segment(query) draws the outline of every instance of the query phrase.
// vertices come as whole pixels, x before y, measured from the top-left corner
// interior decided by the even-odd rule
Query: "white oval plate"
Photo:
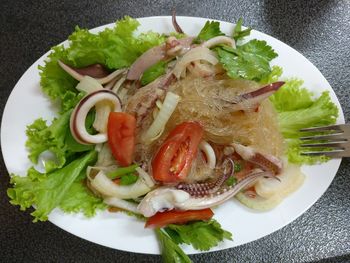
[[[210,251],[219,250],[245,244],[270,234],[288,224],[301,215],[319,199],[331,183],[340,165],[341,159],[334,159],[324,164],[302,167],[307,179],[301,188],[283,201],[281,205],[269,212],[255,212],[244,207],[236,200],[229,201],[215,209],[215,217],[221,224],[223,228],[233,233],[234,241],[225,241]],[[25,134],[26,126],[39,117],[50,120],[54,115],[54,108],[46,97],[42,94],[39,84],[40,80],[37,66],[43,64],[49,52],[35,62],[20,79],[13,90],[7,102],[2,119],[1,140],[3,155],[9,173],[24,175],[30,165],[25,147],[26,136]],[[120,213],[99,212],[94,218],[88,219],[80,214],[65,214],[56,208],[49,216],[50,221],[59,227],[77,236],[95,243],[116,249],[134,252],[154,254],[159,254],[159,248],[153,231],[149,229],[144,229],[144,224],[136,219]],[[297,77],[305,80],[305,86],[318,95],[325,90],[329,90],[333,101],[337,104],[340,111],[339,123],[344,123],[344,116],[337,98],[329,84],[316,67],[302,55],[292,48],[271,36],[253,30],[250,38],[265,40],[274,48],[279,55],[272,63],[282,66],[284,71],[283,77]],[[138,19],[141,24],[139,32],[151,30],[158,32],[165,33],[174,31],[171,22],[171,17],[149,17]],[[208,19],[188,17],[178,17],[178,22],[188,35],[196,35]],[[233,24],[220,21],[222,31],[228,34],[232,32]],[[183,249],[188,254],[201,253],[187,246]],[[115,24],[110,24],[93,29],[92,32],[102,31],[105,27],[111,27]]]

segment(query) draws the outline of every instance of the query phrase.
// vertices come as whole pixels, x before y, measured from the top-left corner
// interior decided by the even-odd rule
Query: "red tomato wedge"
[[[156,228],[160,228],[170,224],[184,224],[191,221],[204,220],[204,221],[208,220],[212,218],[214,214],[212,210],[209,208],[201,210],[192,210],[182,211],[172,210],[163,212],[159,212],[157,213],[146,221],[145,227]]]
[[[193,160],[196,156],[198,147],[203,135],[203,128],[198,122],[183,122],[174,128],[170,133],[167,138],[161,146],[152,161],[152,173],[155,180],[165,183],[172,183],[180,181],[184,179],[190,170]]]
[[[136,120],[134,116],[126,113],[118,112],[111,112],[109,115],[107,128],[108,138],[108,143],[114,157],[121,166],[128,166],[132,163],[135,146],[135,140]]]

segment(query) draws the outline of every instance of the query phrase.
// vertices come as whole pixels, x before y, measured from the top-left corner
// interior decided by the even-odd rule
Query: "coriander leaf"
[[[195,249],[203,251],[207,251],[211,248],[217,246],[219,242],[225,239],[232,240],[232,234],[229,232],[222,229],[220,224],[215,220],[211,220],[206,222],[202,221],[192,222],[185,225],[179,225],[171,224],[166,227],[165,230],[173,239],[175,242],[184,243],[189,245],[191,244]]]
[[[196,39],[196,42],[199,42],[208,40],[214,37],[223,35],[225,34],[221,32],[220,27],[220,23],[215,21],[207,21],[204,26],[201,30]]]
[[[165,74],[166,72],[166,70],[167,62],[163,61],[159,61],[159,62],[148,68],[143,74],[141,78],[141,82],[142,86],[146,85],[151,82],[158,78],[160,76]]]
[[[275,82],[277,82],[279,80],[283,73],[283,71],[282,67],[274,65],[271,70],[270,74],[264,77],[260,80],[260,83],[265,84],[269,84]]]
[[[235,177],[232,176],[228,178],[226,182],[226,185],[231,186],[236,183],[237,179],[236,181]]]
[[[272,47],[268,45],[266,41],[262,40],[253,39],[245,44],[238,47],[240,48],[237,48],[243,52],[251,54],[255,54],[255,56],[259,57],[268,61],[270,61],[278,56],[276,52],[272,49]]]
[[[234,166],[234,172],[238,172],[242,170],[242,164],[238,163],[235,163]]]
[[[7,193],[10,198],[10,203],[14,205],[19,205],[22,211],[33,205],[35,206],[35,211],[31,214],[34,218],[34,222],[47,220],[49,214],[54,208],[59,206],[67,192],[81,172],[86,169],[87,165],[94,163],[96,159],[96,151],[92,151],[73,161],[64,167],[48,174],[46,178],[40,178],[40,180],[31,180],[34,178],[27,176],[28,177],[23,177],[12,175],[10,182],[14,187],[8,189]]]
[[[241,78],[251,80],[259,81],[271,73],[271,69],[269,63],[273,58],[277,57],[277,55],[271,47],[272,46],[267,45],[266,41],[262,41],[254,39],[243,45],[239,46],[235,49],[225,46],[217,47],[214,49],[217,53],[220,61],[224,68],[227,72],[228,76],[234,79]]]
[[[193,262],[190,259],[176,243],[161,229],[155,229],[156,234],[158,238],[160,244],[162,256],[164,263],[189,263]]]
[[[58,206],[65,212],[70,213],[74,213],[83,212],[86,217],[91,217],[95,215],[97,210],[104,210],[107,206],[103,201],[103,199],[99,198],[92,194],[85,184],[80,180],[73,183],[67,191],[64,196],[64,197]],[[82,172],[85,174],[85,171]]]
[[[236,41],[240,40],[247,36],[249,36],[252,29],[250,28],[244,29],[246,30],[242,30],[243,19],[241,17],[237,22],[234,28],[233,33],[233,39]]]
[[[125,174],[127,175],[122,175],[120,178],[120,185],[129,185],[133,184],[137,181],[139,177],[137,175],[133,174]]]

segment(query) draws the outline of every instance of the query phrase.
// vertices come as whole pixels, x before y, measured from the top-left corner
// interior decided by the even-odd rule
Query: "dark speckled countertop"
[[[153,0],[141,1],[132,0],[126,1],[109,0],[79,1],[21,1],[1,0],[0,5],[0,59],[0,100],[2,113],[8,96],[16,83],[25,70],[52,46],[66,39],[76,25],[85,28],[92,28],[115,21],[125,15],[137,17],[168,15],[175,6],[178,15],[205,17],[234,22],[240,17],[244,18],[245,24],[279,39],[301,52],[305,56],[321,71],[336,92],[344,110],[346,121],[350,122],[350,90],[349,86],[350,76],[350,2],[346,0],[310,1],[275,1],[271,0],[259,1],[211,1],[207,0],[197,1],[190,0],[184,1]],[[335,179],[325,194],[305,213],[292,223],[277,232],[251,243],[227,250],[191,256],[194,262],[308,262],[312,261],[331,262],[343,262],[350,261],[350,159],[344,159]],[[160,256],[129,253],[111,249],[93,244],[70,234],[47,222],[33,224],[29,213],[20,212],[18,208],[10,205],[6,193],[9,177],[1,157],[0,196],[0,262],[161,262]]]

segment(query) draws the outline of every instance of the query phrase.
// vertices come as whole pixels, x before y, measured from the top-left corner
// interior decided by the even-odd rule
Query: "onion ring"
[[[85,125],[85,120],[87,115],[91,108],[95,106],[99,102],[106,100],[111,102],[113,104],[112,111],[121,111],[121,103],[119,97],[113,92],[109,90],[98,90],[87,95],[78,103],[73,112],[70,119],[70,126],[71,132],[73,136],[79,143],[84,144],[93,144],[102,143],[107,141],[107,133],[99,133],[95,135],[92,135],[87,132]]]

